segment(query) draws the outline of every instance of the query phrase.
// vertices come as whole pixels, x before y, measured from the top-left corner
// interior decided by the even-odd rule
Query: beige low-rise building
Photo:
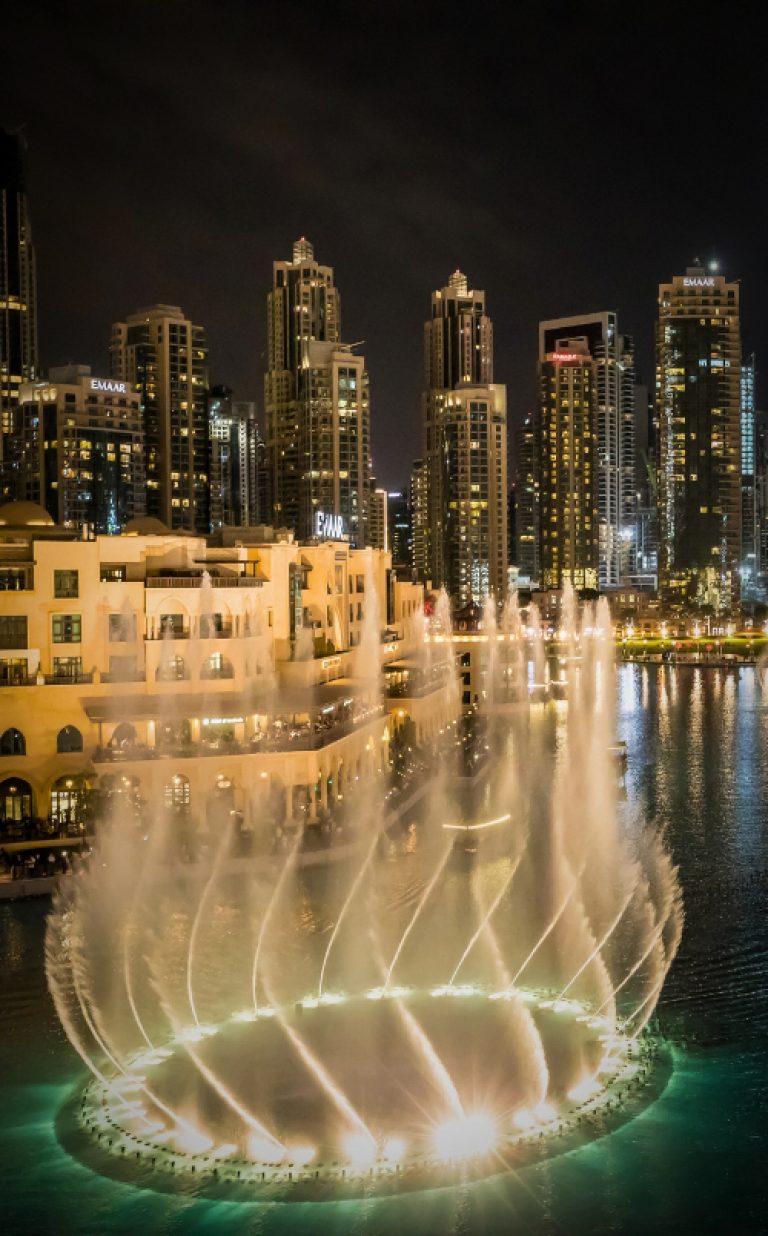
[[[109,797],[117,795],[149,817],[165,809],[202,830],[233,813],[251,830],[290,817],[314,819],[322,808],[333,806],[362,776],[387,773],[399,734],[430,742],[453,718],[456,706],[446,663],[424,654],[421,586],[395,578],[389,554],[332,540],[301,544],[270,529],[253,530],[216,548],[197,535],[169,533],[155,518],[136,520],[123,535],[86,539],[55,525],[43,509],[28,502],[0,506],[0,828],[5,836],[22,833],[31,820],[48,820],[52,828],[80,830]]]

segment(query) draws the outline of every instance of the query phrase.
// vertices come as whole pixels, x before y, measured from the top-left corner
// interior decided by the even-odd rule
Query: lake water
[[[675,1045],[675,1072],[662,1097],[613,1134],[520,1173],[454,1190],[343,1204],[245,1205],[137,1189],[94,1174],[61,1150],[54,1132],[55,1113],[83,1072],[56,1020],[45,986],[42,953],[46,900],[0,904],[0,1231],[6,1236],[82,1233],[89,1236],[248,1233],[259,1234],[434,1234],[519,1233],[529,1236],[606,1236],[611,1233],[651,1236],[751,1236],[768,1230],[768,701],[758,693],[753,673],[624,666],[619,671],[619,736],[629,744],[628,794],[664,826],[682,877],[686,910],[684,941],[661,1001],[660,1016]]]

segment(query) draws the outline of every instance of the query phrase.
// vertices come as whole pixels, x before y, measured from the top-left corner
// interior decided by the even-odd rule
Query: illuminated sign
[[[91,390],[96,391],[111,393],[125,394],[127,385],[125,382],[121,382],[104,379],[92,378],[90,384]]]
[[[570,362],[584,362],[587,358],[578,353],[556,352],[551,355],[555,363]]]
[[[343,516],[329,513],[319,510],[315,514],[315,536],[321,539],[334,540],[347,540],[347,535],[345,521]]]
[[[683,282],[686,287],[715,287],[715,277],[707,276],[696,276],[694,277],[684,277]]]

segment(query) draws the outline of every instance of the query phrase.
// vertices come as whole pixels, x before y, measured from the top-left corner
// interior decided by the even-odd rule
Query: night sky
[[[658,282],[684,270],[694,257],[718,258],[726,276],[743,279],[744,346],[768,366],[765,102],[766,46],[756,35],[757,4],[517,4],[442,3],[272,4],[158,0],[110,5],[29,3],[4,13],[0,123],[25,126],[30,203],[37,254],[42,364],[82,361],[105,373],[110,323],[152,301],[176,304],[208,330],[212,378],[262,406],[266,294],[274,258],[288,258],[299,233],[313,240],[317,259],[334,266],[341,294],[343,340],[362,341],[371,376],[374,470],[389,487],[402,483],[418,450],[423,328],[432,292],[458,265],[486,295],[495,330],[495,380],[507,383],[510,420],[515,425],[533,402],[538,319],[587,311],[618,309],[620,329],[636,335],[643,378],[651,379],[653,326]]]

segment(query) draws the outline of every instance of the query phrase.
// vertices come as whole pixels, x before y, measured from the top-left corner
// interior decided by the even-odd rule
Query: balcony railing
[[[175,576],[147,576],[146,581],[146,588],[164,588],[168,589],[195,588],[199,589],[204,584],[201,577]],[[263,581],[251,576],[228,576],[224,577],[211,577],[209,582],[212,588],[248,588],[261,587]]]
[[[94,763],[120,763],[164,759],[180,759],[237,755],[285,753],[318,750],[349,735],[361,726],[384,716],[386,711],[385,706],[381,705],[367,711],[364,715],[343,722],[321,726],[286,728],[279,732],[272,729],[249,741],[223,739],[213,742],[204,741],[195,743],[164,744],[154,747],[139,743],[117,747],[96,747],[93,756]]]
[[[67,685],[88,684],[93,682],[94,676],[92,672],[81,672],[74,674],[48,674],[44,675],[44,680],[46,685]]]

